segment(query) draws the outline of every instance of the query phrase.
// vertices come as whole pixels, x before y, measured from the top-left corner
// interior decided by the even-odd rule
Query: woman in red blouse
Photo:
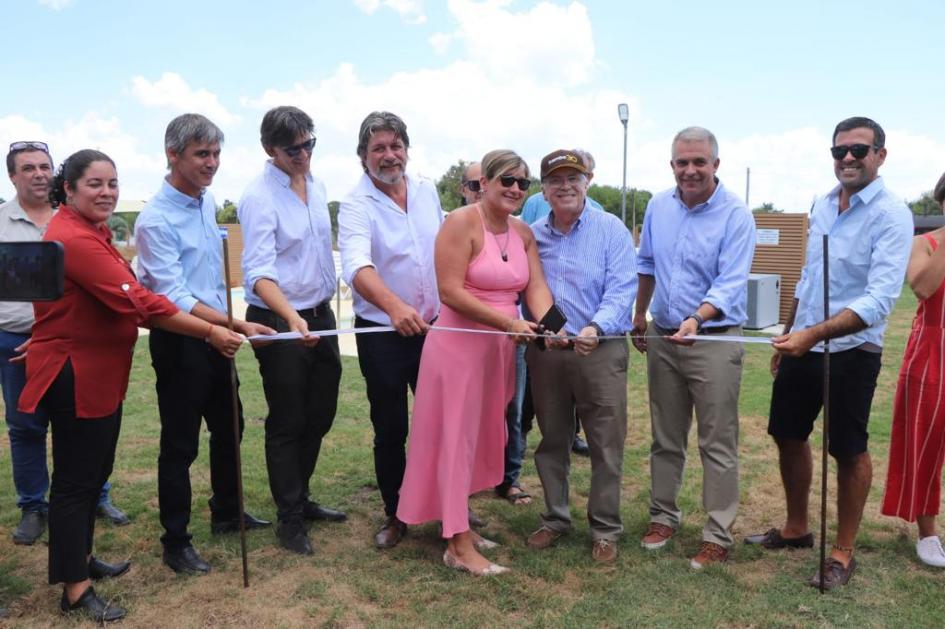
[[[49,224],[44,239],[63,243],[65,254],[64,296],[54,302],[34,303],[35,321],[26,360],[27,382],[19,401],[20,410],[33,413],[39,405],[48,414],[52,430],[53,468],[49,512],[49,583],[65,583],[60,606],[63,612],[82,610],[99,622],[117,620],[125,615],[125,610],[109,604],[96,596],[90,580],[117,576],[127,571],[131,563],[107,564],[91,556],[97,497],[103,482],[111,473],[138,326],[156,327],[206,340],[227,357],[233,357],[243,338],[224,327],[213,325],[181,311],[163,296],[155,295],[139,285],[128,264],[111,244],[111,232],[105,224],[117,205],[118,183],[114,162],[104,153],[85,149],[69,157],[59,170],[50,193],[51,202],[61,207]]]

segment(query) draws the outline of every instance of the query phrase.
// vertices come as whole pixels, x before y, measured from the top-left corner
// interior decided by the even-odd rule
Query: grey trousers
[[[572,529],[569,506],[569,477],[571,448],[574,434],[574,407],[581,420],[589,446],[592,472],[588,508],[588,519],[593,540],[616,540],[623,531],[620,513],[620,494],[624,445],[627,429],[627,369],[629,356],[627,341],[609,340],[602,342],[589,356],[581,356],[570,350],[549,350],[541,353],[534,345],[529,347],[526,354],[538,424],[542,437],[535,454],[535,461],[544,492],[546,512],[541,515],[542,524],[552,530],[564,533]]]
[[[688,437],[694,408],[697,422],[699,448],[703,469],[702,502],[708,518],[703,530],[703,540],[729,548],[734,542],[731,529],[736,517],[739,497],[738,478],[738,402],[744,350],[742,344],[698,342],[691,346],[679,346],[659,338],[652,324],[648,330],[647,357],[652,432],[650,520],[675,529],[679,527],[682,515],[677,500],[684,473]],[[727,334],[741,335],[741,328],[732,328]]]

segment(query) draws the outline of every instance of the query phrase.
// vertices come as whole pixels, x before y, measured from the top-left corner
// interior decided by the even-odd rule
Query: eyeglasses
[[[479,192],[481,188],[479,181],[473,180],[466,180],[461,183],[462,187],[467,189],[472,192]]]
[[[291,158],[297,157],[303,150],[310,154],[312,153],[316,143],[316,138],[313,137],[309,140],[292,146],[282,147],[282,150]]]
[[[520,191],[527,191],[531,184],[530,179],[525,177],[518,178],[513,175],[500,175],[499,180],[502,186],[509,189],[513,184],[517,184]]]
[[[566,184],[570,186],[574,187],[584,182],[585,178],[584,175],[574,174],[567,177],[547,177],[544,181],[544,183],[553,188],[558,188],[562,187]]]
[[[831,147],[830,151],[834,160],[842,160],[848,152],[851,153],[854,159],[860,159],[865,158],[871,148],[877,150],[882,147],[872,145],[857,143],[858,144],[846,145],[839,145]]]
[[[9,152],[11,153],[19,151],[32,150],[38,150],[48,154],[49,152],[48,146],[46,143],[37,141],[20,141],[11,143],[9,147]]]

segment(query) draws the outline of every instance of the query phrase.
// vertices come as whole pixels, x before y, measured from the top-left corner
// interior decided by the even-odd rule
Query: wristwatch
[[[593,328],[596,330],[597,334],[599,337],[604,336],[604,334],[603,330],[600,325],[593,321],[588,324],[588,326]]]
[[[687,319],[694,319],[697,323],[697,331],[701,330],[703,326],[704,322],[703,316],[702,318],[696,311],[687,317]]]

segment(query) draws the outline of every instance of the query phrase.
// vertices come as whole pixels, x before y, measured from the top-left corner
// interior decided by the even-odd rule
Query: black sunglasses
[[[832,157],[836,160],[842,160],[849,151],[855,159],[860,159],[865,158],[871,148],[877,150],[881,147],[873,145],[858,143],[857,144],[847,145],[837,145],[830,148]]]
[[[502,175],[498,177],[501,185],[506,188],[511,188],[513,184],[517,184],[520,191],[527,191],[531,185],[531,180],[525,177],[518,178],[513,175]]]
[[[48,154],[49,152],[48,146],[46,143],[37,141],[18,141],[10,144],[9,151],[11,153],[20,151],[31,150],[38,150]]]
[[[307,153],[311,154],[316,144],[316,138],[312,138],[305,142],[290,146],[284,147],[281,149],[291,158],[296,158],[304,149]]]
[[[472,192],[479,192],[481,188],[479,181],[475,180],[466,180],[462,182],[462,187],[466,188]]]

